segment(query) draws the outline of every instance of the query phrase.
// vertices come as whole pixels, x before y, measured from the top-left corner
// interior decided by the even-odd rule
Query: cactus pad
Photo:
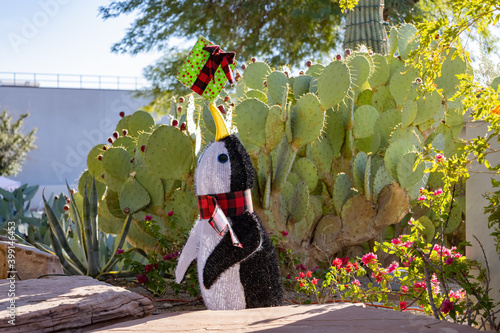
[[[276,105],[270,108],[267,116],[265,125],[266,143],[266,149],[269,151],[273,150],[280,143],[283,138],[285,134],[285,124],[282,120],[283,116],[282,115],[282,109]]]
[[[293,90],[295,98],[298,99],[303,95],[307,93],[308,93],[311,80],[311,77],[308,75],[301,75],[297,77],[296,77],[293,84]]]
[[[265,94],[261,91],[259,90],[255,90],[251,89],[246,92],[246,97],[250,99],[251,98],[257,99],[265,103],[267,103],[267,98]]]
[[[379,133],[375,133],[371,136],[366,138],[360,139],[356,139],[355,142],[355,146],[358,151],[361,151],[366,153],[369,154],[369,153],[374,154],[379,150],[381,142],[381,139]]]
[[[373,193],[374,201],[377,202],[378,196],[384,187],[392,183],[394,180],[389,173],[387,169],[387,168],[383,165],[377,169],[373,182]]]
[[[412,101],[406,101],[404,104],[402,111],[402,115],[401,124],[403,128],[411,125],[415,119],[417,115],[418,108],[417,103],[416,103]]]
[[[371,201],[372,199],[371,173],[371,156],[368,156],[364,173],[364,190],[365,198],[367,201]]]
[[[123,148],[111,147],[103,152],[102,156],[102,162],[105,173],[119,180],[125,181],[129,177],[130,167],[130,156],[128,152]],[[105,179],[105,180],[107,184],[107,179]]]
[[[394,74],[390,80],[389,89],[390,87],[390,92],[394,99],[398,107],[402,107],[407,99],[413,101],[417,96],[416,90],[413,84],[418,76],[418,71],[413,68],[404,67]]]
[[[127,151],[132,159],[135,154],[136,143],[135,141],[132,137],[128,136],[121,136],[114,141],[112,146],[115,147],[121,147],[127,150]]]
[[[318,82],[318,96],[321,101],[321,106],[326,110],[340,103],[346,96],[351,86],[351,76],[349,68],[344,62],[338,61],[334,61],[327,66],[319,77]]]
[[[88,188],[92,183],[92,180],[94,176],[91,175],[87,169],[80,177],[78,183],[78,192],[83,193],[84,193],[85,188],[86,184]],[[103,182],[97,182],[98,178],[102,181],[103,181],[100,175],[99,176],[95,176],[96,182],[95,184],[96,188],[97,198],[100,199],[104,194],[106,190],[106,185],[103,184]]]
[[[151,198],[151,204],[156,210],[158,207],[163,208],[164,200],[164,188],[160,178],[157,177],[149,171],[145,165],[136,169],[135,179],[145,188]]]
[[[340,214],[342,207],[348,199],[352,197],[355,193],[351,188],[351,183],[349,177],[344,173],[339,173],[337,176],[334,184],[332,196],[333,196],[333,203],[334,207],[338,214]]]
[[[417,104],[418,112],[414,122],[415,125],[419,125],[422,124],[428,120],[432,119],[439,111],[441,107],[442,103],[442,97],[437,90],[432,92],[433,93],[426,95],[423,99],[422,97],[417,100]]]
[[[254,63],[250,63],[245,70],[243,76],[244,81],[246,86],[251,89],[264,90],[264,82],[267,78],[267,76],[271,73],[271,69],[266,63],[262,62],[256,62]]]
[[[379,110],[382,111],[389,109],[391,109],[395,107],[395,102],[392,97],[390,93],[389,87],[385,86],[379,86],[375,92],[373,94],[371,104]]]
[[[498,91],[498,90],[500,86],[500,76],[498,76],[494,78],[491,83],[491,87],[496,91]]]
[[[395,109],[387,110],[380,115],[376,122],[375,127],[378,131],[377,132],[380,136],[380,147],[386,147],[392,134],[394,130],[401,122],[402,115],[400,110]]]
[[[329,141],[331,145],[333,151],[333,155],[337,158],[340,154],[341,148],[343,144],[345,136],[345,130],[344,123],[337,112],[332,109],[329,109],[326,114],[328,119],[326,120],[327,124],[324,135]]]
[[[388,80],[390,75],[390,68],[387,61],[383,55],[377,54],[373,54],[372,57],[374,64],[374,73],[369,77],[368,81],[372,89],[385,84]]]
[[[148,193],[143,186],[138,183],[133,177],[129,177],[124,183],[120,193],[120,207],[122,211],[126,214],[133,214],[146,207],[152,201]]]
[[[366,89],[362,91],[357,98],[356,104],[359,106],[366,105],[371,105],[373,96],[373,91],[370,89]]]
[[[123,130],[128,130],[128,122],[131,117],[132,116],[128,115],[120,119],[117,125],[115,130],[119,133],[122,133]]]
[[[414,49],[415,43],[415,37],[417,33],[417,30],[414,25],[410,24],[404,24],[397,30],[398,48],[399,54],[403,60],[407,59],[409,53]],[[391,31],[392,34],[392,28]]]
[[[423,227],[422,234],[426,239],[427,243],[431,243],[434,237],[435,231],[435,227],[431,220],[426,215],[419,217],[418,221]]]
[[[393,57],[398,48],[398,31],[396,27],[394,26],[392,26],[390,30],[389,39],[389,56]]]
[[[266,142],[266,121],[269,111],[268,105],[261,101],[253,98],[251,99],[247,99],[237,105],[235,109],[235,118],[239,134],[242,140],[245,142],[251,143],[260,147],[264,146]]]
[[[353,178],[356,189],[361,193],[364,193],[364,189],[365,173],[368,157],[365,152],[359,152],[356,156],[354,160],[353,167]]]
[[[354,115],[353,134],[355,138],[366,138],[373,135],[376,121],[379,117],[379,113],[377,109],[370,105],[363,105],[358,108],[354,111]]]
[[[104,151],[102,149],[104,145],[100,144],[92,148],[89,153],[87,157],[87,162],[88,172],[90,175],[95,177],[97,181],[103,182],[105,181],[100,177],[104,173],[104,169],[102,161],[98,159],[98,156],[103,154]]]
[[[190,139],[177,128],[170,126],[162,125],[153,131],[148,141],[145,152],[145,160],[148,167],[157,177],[164,179],[172,179],[185,180],[193,163],[193,148]]]
[[[280,105],[283,97],[287,92],[286,86],[288,79],[284,73],[279,71],[273,71],[267,78],[267,82],[268,94],[270,98],[274,101],[278,102]]]
[[[391,143],[387,149],[384,158],[385,165],[389,173],[394,179],[398,179],[397,166],[403,155],[409,152],[414,151],[414,143],[409,141],[398,140],[392,141],[391,139]]]
[[[309,67],[305,74],[308,75],[313,78],[318,78],[322,73],[325,67],[323,65],[319,64],[314,64],[310,67]]]
[[[403,188],[409,191],[419,182],[421,181],[424,175],[425,168],[425,163],[421,162],[415,168],[415,162],[417,158],[417,154],[413,152],[410,152],[403,155],[399,161],[397,167],[397,172],[398,180],[402,188]]]
[[[370,76],[371,72],[371,64],[368,56],[362,53],[355,53],[347,58],[349,69],[351,74],[352,84],[356,87],[360,86],[367,81]]]
[[[293,137],[292,146],[296,150],[306,144],[311,142],[319,137],[324,124],[325,113],[321,108],[318,98],[314,94],[308,93],[301,97],[293,108],[290,116],[291,120],[291,128]]]
[[[165,205],[165,211],[167,212],[174,211],[174,216],[177,220],[173,228],[174,229],[183,233],[187,233],[192,227],[199,213],[197,208],[197,204],[196,197],[191,191],[179,189],[174,191]]]
[[[309,189],[304,181],[299,181],[294,189],[292,200],[293,204],[291,206],[291,218],[290,223],[294,223],[298,222],[304,218],[309,207]]]
[[[300,177],[300,179],[304,181],[309,189],[313,190],[316,188],[318,181],[318,175],[316,167],[310,159],[306,158],[300,158],[296,159],[292,167],[292,171]]]
[[[331,170],[332,162],[334,155],[333,149],[332,149],[329,141],[326,137],[315,141],[311,145],[307,145],[307,157],[312,160],[320,173],[325,175],[329,174]]]
[[[449,49],[449,53],[442,63],[441,76],[435,78],[435,82],[440,89],[443,89],[442,92],[445,97],[449,99],[457,92],[457,88],[460,82],[456,75],[461,74],[465,74],[467,70],[467,65],[464,59],[462,59],[455,48]]]
[[[151,127],[155,124],[153,117],[147,112],[143,111],[137,111],[131,115],[128,121],[128,131],[130,136],[137,137],[139,133],[143,131],[146,132],[150,131]]]

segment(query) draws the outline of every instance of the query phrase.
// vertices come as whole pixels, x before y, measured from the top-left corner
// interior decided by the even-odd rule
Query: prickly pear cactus
[[[346,247],[362,244],[384,234],[384,230],[400,230],[389,226],[397,224],[410,210],[410,204],[416,201],[421,187],[440,188],[439,178],[424,172],[427,166],[416,157],[429,145],[451,157],[461,144],[458,135],[464,123],[460,103],[448,100],[455,91],[455,75],[470,69],[459,56],[448,59],[435,90],[425,95],[418,93],[419,79],[416,72],[407,68],[402,60],[417,44],[412,27],[391,28],[391,49],[388,55],[376,54],[360,49],[344,58],[340,57],[328,64],[313,64],[301,75],[292,78],[285,72],[258,61],[247,66],[232,92],[222,91],[215,104],[224,106],[224,116],[230,131],[240,137],[254,163],[256,178],[253,194],[254,207],[269,232],[289,231],[290,245],[312,263],[326,259]],[[144,232],[143,218],[146,214],[154,216],[166,234],[179,239],[179,229],[189,230],[197,215],[197,206],[193,188],[193,174],[197,158],[205,143],[213,140],[215,128],[206,104],[202,99],[190,95],[181,101],[173,100],[169,120],[157,124],[148,114],[141,112],[122,118],[117,127],[118,138],[111,137],[110,142],[94,147],[88,155],[86,177],[94,175],[107,190],[103,192],[99,209],[102,228],[108,231],[116,230],[113,226],[127,211],[134,213],[134,223],[129,232],[129,243],[149,249],[156,241]],[[461,223],[462,204],[453,210],[454,219],[446,232],[452,235]],[[174,227],[165,222],[167,214],[172,209],[180,222]]]

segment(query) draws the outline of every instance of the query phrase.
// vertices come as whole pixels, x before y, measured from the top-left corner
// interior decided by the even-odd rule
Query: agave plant
[[[109,259],[104,266],[101,264],[100,255],[100,248],[97,212],[97,202],[98,200],[96,188],[95,179],[92,179],[92,183],[89,191],[87,191],[87,184],[85,184],[84,194],[75,200],[75,196],[68,186],[69,198],[69,209],[71,217],[74,222],[76,231],[76,238],[72,241],[77,243],[81,252],[75,251],[75,247],[70,246],[68,235],[62,227],[63,223],[59,221],[55,213],[46,200],[44,195],[42,194],[45,209],[49,223],[49,237],[51,248],[43,244],[37,243],[38,247],[48,252],[58,256],[64,269],[68,274],[75,275],[84,275],[98,278],[108,273],[114,268],[118,261],[117,254],[117,249],[121,249],[124,245],[125,241],[132,219],[132,212],[126,217],[120,232],[117,236],[118,243],[115,242],[115,246]],[[137,249],[130,249],[139,252],[143,252]],[[81,205],[77,204],[81,199]]]

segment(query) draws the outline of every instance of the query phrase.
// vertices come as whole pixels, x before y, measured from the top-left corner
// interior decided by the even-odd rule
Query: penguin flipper
[[[205,288],[209,289],[224,271],[248,257],[258,249],[262,242],[259,225],[256,213],[247,213],[237,216],[231,218],[233,222],[232,227],[243,247],[241,248],[234,246],[229,233],[227,232],[219,243],[212,252],[208,258],[203,269],[203,283]]]
[[[179,257],[177,266],[175,272],[176,279],[176,283],[180,283],[183,279],[192,261],[197,258],[199,237],[201,226],[199,219],[193,227],[191,231],[187,241]]]

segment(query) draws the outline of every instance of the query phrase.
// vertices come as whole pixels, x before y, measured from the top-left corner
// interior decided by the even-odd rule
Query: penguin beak
[[[213,103],[209,103],[209,108],[215,123],[216,128],[216,132],[215,141],[219,141],[224,138],[229,136],[229,133],[227,129],[224,121],[219,111],[215,106]]]

